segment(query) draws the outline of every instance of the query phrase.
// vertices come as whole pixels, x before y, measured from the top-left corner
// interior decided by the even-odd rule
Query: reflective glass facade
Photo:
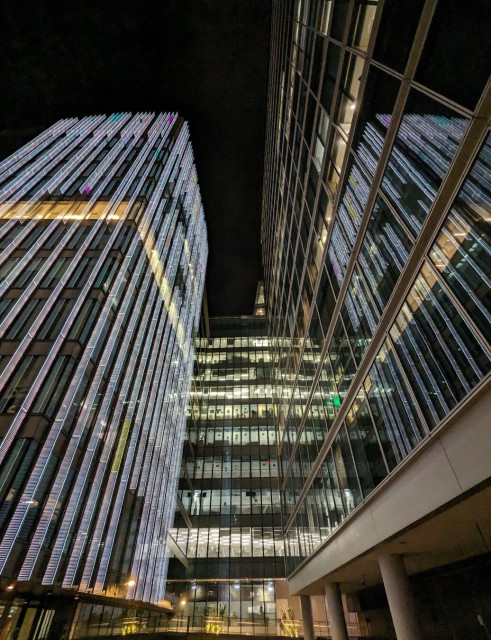
[[[328,0],[274,1],[262,229],[266,300],[272,348],[273,405],[279,437],[281,487],[288,575],[306,558],[414,451],[451,418],[465,411],[466,403],[489,382],[491,365],[489,276],[491,203],[489,105],[485,100],[487,75],[478,63],[472,78],[457,78],[469,91],[459,93],[436,72],[435,59],[442,53],[449,12],[459,11],[463,32],[484,45],[487,37],[472,8],[460,13],[455,2],[419,2],[406,9],[399,3]],[[446,32],[449,56],[458,44]]]
[[[207,256],[206,229],[187,123],[176,114],[121,113],[59,121],[0,165],[0,575],[14,581],[67,588],[155,603],[164,598],[167,568],[167,536],[173,517],[194,352],[193,341],[199,318]]]

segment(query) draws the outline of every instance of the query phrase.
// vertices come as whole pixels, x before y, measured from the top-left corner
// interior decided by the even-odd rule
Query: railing
[[[175,634],[179,636],[209,634],[216,635],[230,636],[242,635],[247,636],[268,637],[304,638],[303,621],[293,620],[286,621],[280,618],[240,619],[229,617],[197,616],[193,618],[183,617],[177,617],[167,620],[159,620],[154,623],[150,620],[143,620],[136,616],[132,618],[127,618],[123,621],[115,621],[111,623],[77,624],[69,637],[73,640],[97,637],[116,638],[134,635]],[[318,638],[331,639],[330,625],[325,621],[314,621],[314,635]],[[348,624],[348,633],[351,638],[366,637],[357,624]]]

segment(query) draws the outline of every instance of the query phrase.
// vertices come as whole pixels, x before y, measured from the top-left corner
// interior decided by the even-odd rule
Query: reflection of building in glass
[[[485,232],[486,205],[490,203],[489,162],[491,146],[486,142],[456,201],[450,211],[436,243],[430,250],[431,262],[425,262],[356,396],[355,400],[315,479],[297,518],[290,534],[291,556],[308,556],[377,485],[450,411],[491,369],[485,347],[479,345],[479,328],[486,336],[491,318],[487,296],[473,290],[486,282],[486,264],[491,253],[489,238]],[[464,129],[463,119],[447,120],[430,116],[404,116],[381,185],[381,193],[376,199],[346,290],[344,303],[327,350],[323,370],[304,421],[286,497],[295,506],[310,469],[306,463],[312,456],[311,425],[322,411],[325,423],[319,436],[319,447],[324,439],[326,426],[334,422],[356,371],[361,365],[399,275],[407,261],[417,233],[436,195],[436,184],[442,177]],[[369,189],[370,169],[364,175],[359,167],[376,167],[381,146],[373,126],[367,126],[357,151],[360,157],[359,165],[353,162],[339,206],[327,252],[327,271],[334,276],[338,289],[342,288]],[[445,281],[459,296],[459,303],[465,302],[478,331],[471,331],[452,306],[451,294],[445,291]],[[306,472],[295,492],[295,471],[303,465]],[[302,368],[312,345],[311,340],[306,340]],[[285,445],[283,457],[287,466],[292,450]],[[304,413],[291,411],[292,419],[296,425]],[[390,123],[389,117],[378,117],[383,127]],[[289,428],[290,437],[296,439],[298,431]],[[366,433],[371,433],[369,446]]]
[[[206,259],[206,236],[186,123],[174,115],[129,114],[61,121],[0,165],[0,575],[0,635],[3,639],[79,638],[165,632],[333,637],[406,638],[477,638],[489,626],[489,546],[491,322],[491,144],[488,69],[469,54],[474,49],[481,61],[490,42],[480,2],[453,0],[274,0],[263,197],[262,242],[264,270],[251,317],[207,320],[205,296],[202,331],[193,343]],[[171,556],[168,585],[176,614],[171,622],[152,602],[163,604],[168,552]],[[169,536],[184,429],[186,434],[174,525]],[[186,424],[185,414],[194,343],[198,351]],[[52,594],[63,599],[65,618],[52,614]],[[28,606],[18,605],[17,588],[32,589]]]
[[[165,593],[168,531],[172,519],[193,356],[193,338],[201,302],[207,253],[206,231],[187,123],[174,114],[121,114],[62,120],[0,164],[0,337],[0,499],[0,573],[14,582],[57,587],[151,602],[162,601]]]
[[[491,204],[489,110],[485,89],[487,78],[478,70],[458,75],[464,91],[458,96],[443,78],[431,76],[448,11],[456,9],[440,2],[432,17],[421,13],[423,2],[406,11],[399,2],[273,2],[273,16],[262,232],[266,306],[272,345],[273,398],[279,440],[281,492],[287,571],[291,593],[325,593],[330,611],[342,628],[340,582],[346,614],[352,594],[376,593],[377,585],[385,584],[395,625],[400,613],[391,602],[389,572],[396,572],[401,582],[408,581],[401,553],[407,554],[407,569],[412,575],[464,560],[477,588],[484,549],[471,530],[475,525],[489,531],[483,512],[491,469],[481,452],[490,443],[485,428],[489,406],[491,301],[489,296]],[[461,17],[470,39],[470,18]],[[457,46],[452,38],[444,53]],[[461,531],[450,523],[460,519]],[[386,564],[386,555],[398,557]],[[423,519],[431,524],[423,532]]]

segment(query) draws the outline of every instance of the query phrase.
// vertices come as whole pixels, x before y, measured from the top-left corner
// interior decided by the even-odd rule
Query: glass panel
[[[379,317],[371,295],[369,292],[365,282],[360,273],[356,265],[349,285],[342,310],[342,316],[351,345],[356,362],[360,363],[370,343],[374,332],[377,326]]]
[[[53,288],[57,286],[71,262],[71,258],[58,258],[49,270],[47,274],[43,279],[39,287],[46,288]]]
[[[316,40],[311,73],[310,84],[311,91],[317,96],[319,88],[322,66],[322,62],[323,54],[327,46],[327,40],[321,36],[317,36]]]
[[[352,156],[350,156],[349,163],[347,170],[348,177],[345,181],[343,197],[338,209],[338,221],[342,226],[349,241],[350,245],[354,244],[357,232],[360,225],[363,214],[368,197],[370,186],[370,182]]]
[[[487,139],[444,224],[430,253],[433,262],[470,316],[485,336],[491,337],[491,285],[490,281],[491,267],[491,240],[490,236],[491,206],[491,133]]]
[[[45,356],[25,356],[20,362],[13,375],[4,389],[0,399],[0,413],[15,414],[19,410],[45,359]]]
[[[362,498],[354,465],[352,456],[344,426],[343,426],[339,434],[334,441],[332,449],[337,472],[338,480],[345,511],[348,514],[361,502]]]
[[[380,311],[384,310],[386,304],[391,295],[396,282],[401,271],[406,262],[412,246],[412,242],[380,195],[374,206],[367,228],[358,259],[363,272]]]
[[[340,55],[340,48],[333,43],[329,43],[326,58],[324,72],[324,79],[320,101],[329,116],[332,113],[331,108],[338,68]]]
[[[487,82],[490,70],[491,50],[491,40],[489,32],[489,3],[485,0],[473,0],[464,3],[459,0],[446,0],[437,4],[414,79],[473,111]],[[452,73],[443,73],[441,69],[451,69]]]
[[[396,359],[388,343],[382,347],[376,358],[364,383],[365,389],[370,407],[390,470],[391,470],[412,450],[425,434],[424,428],[415,404],[409,391]]]
[[[317,131],[317,135],[315,139],[313,155],[313,161],[318,173],[320,173],[322,162],[328,131],[329,119],[324,109],[320,105],[318,114]]]
[[[334,7],[333,15],[330,32],[330,36],[337,40],[342,41],[348,12],[349,4],[349,0],[335,0]]]
[[[427,265],[424,265],[390,332],[404,369],[429,425],[434,426],[484,377],[490,368],[490,361],[484,350]]]
[[[31,284],[31,281],[36,278],[40,271],[43,269],[46,258],[41,258],[37,257],[30,261],[26,268],[24,269],[11,286],[15,288],[22,288],[27,284]]]
[[[341,319],[338,319],[329,348],[329,356],[335,380],[338,387],[339,395],[338,401],[340,404],[350,385],[356,369],[351,353],[349,344]]]
[[[457,115],[442,105],[413,90],[410,94],[382,182],[382,190],[413,233],[417,234],[432,205],[438,189],[448,169],[469,121]]]
[[[357,100],[359,92],[361,80],[365,59],[350,53],[344,64],[344,68],[340,86],[341,91],[339,95],[336,121],[348,137],[350,131],[353,118],[357,104]]]
[[[362,491],[365,498],[388,474],[377,436],[363,391],[361,389],[346,418],[346,426]]]
[[[43,340],[54,340],[59,334],[75,302],[75,299],[62,299],[57,300],[55,304],[44,321],[37,336],[38,339]]]
[[[345,518],[345,510],[340,488],[339,481],[333,455],[332,447],[327,454],[322,464],[321,469],[324,479],[324,483],[326,495],[330,525],[333,530],[337,528]]]
[[[421,13],[425,0],[413,0],[409,3],[402,3],[398,0],[385,0],[382,11],[381,21],[378,29],[373,56],[377,60],[401,73],[404,71],[420,18]]]
[[[348,43],[353,46],[365,51],[367,50],[377,6],[377,0],[355,0],[355,3],[351,20],[351,25]]]
[[[370,67],[357,121],[353,142],[353,148],[371,175],[373,175],[380,156],[387,129],[400,86],[399,80],[374,67]]]
[[[335,167],[338,174],[340,173],[347,146],[345,139],[339,131],[334,130],[333,140],[331,145],[330,152],[331,160]],[[335,188],[332,184],[333,180],[332,176],[328,173],[326,184],[330,187],[332,192],[335,193]],[[336,184],[339,179],[339,177],[337,177]]]
[[[49,417],[53,417],[63,394],[67,386],[73,371],[76,365],[76,361],[71,356],[58,356],[51,367],[48,375],[33,405],[32,410],[35,413],[44,413]]]
[[[10,340],[22,340],[32,328],[35,330],[35,322],[44,305],[45,301],[44,299],[29,299],[22,310],[17,316],[5,335],[5,339]]]
[[[332,268],[335,277],[330,279],[334,286],[336,281],[340,288],[342,284],[346,270],[350,257],[350,252],[340,226],[336,221],[334,224],[328,251],[329,260],[329,264]],[[336,288],[336,293],[339,291]]]

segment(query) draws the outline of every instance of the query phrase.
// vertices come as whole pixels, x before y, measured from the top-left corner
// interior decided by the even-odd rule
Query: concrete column
[[[311,600],[310,596],[306,595],[301,595],[300,597],[302,617],[303,622],[304,640],[315,640],[315,636],[313,620],[312,607]]]
[[[397,640],[419,640],[422,638],[416,614],[416,607],[410,590],[409,583],[403,559],[401,555],[383,555],[379,557],[379,563],[382,575],[384,585],[396,634]]]
[[[327,583],[325,587],[325,595],[327,603],[328,617],[331,629],[332,640],[349,640],[348,635],[339,585],[339,583]]]

